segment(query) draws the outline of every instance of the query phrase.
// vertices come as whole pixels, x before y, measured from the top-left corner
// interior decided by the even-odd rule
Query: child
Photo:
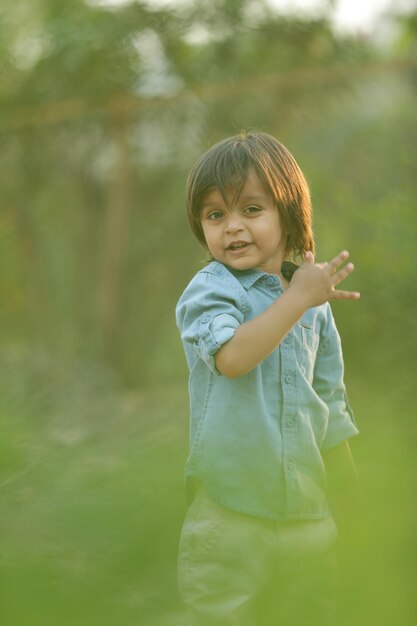
[[[344,250],[328,263],[315,264],[309,189],[303,175],[291,154],[272,136],[257,131],[225,139],[208,150],[191,169],[187,187],[188,216],[193,233],[209,251],[212,261],[194,276],[178,302],[176,315],[190,372],[190,452],[186,467],[186,484],[189,506],[183,527],[179,550],[178,569],[180,592],[191,613],[193,626],[245,626],[323,623],[331,614],[335,559],[334,546],[337,532],[327,501],[324,459],[329,455],[349,462],[348,438],[358,433],[345,393],[341,344],[328,301],[334,299],[359,299],[359,293],[334,289],[353,271],[353,264],[342,265],[349,255]],[[299,268],[293,261],[303,258]]]

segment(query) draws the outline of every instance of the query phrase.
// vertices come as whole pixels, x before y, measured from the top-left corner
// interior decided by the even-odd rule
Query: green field
[[[182,473],[187,447],[187,411],[186,381],[143,392],[122,390],[108,372],[89,364],[65,366],[45,357],[10,351],[1,360],[1,400],[2,464],[1,481],[2,505],[0,519],[3,623],[8,626],[66,625],[181,626],[185,624],[175,582],[176,551],[184,504]],[[397,385],[383,391],[372,388],[363,379],[351,381],[351,393],[362,435],[352,443],[367,497],[359,511],[352,511],[340,544],[342,575],[342,624],[413,626],[413,571],[416,555],[415,524],[415,444],[408,429],[412,421],[411,412]]]

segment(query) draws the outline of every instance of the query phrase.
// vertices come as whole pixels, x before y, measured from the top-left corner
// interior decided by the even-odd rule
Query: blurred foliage
[[[415,196],[415,143],[408,141],[415,124],[415,63],[405,63],[413,51],[413,16],[403,20],[398,40],[398,66],[384,68],[383,54],[367,39],[335,35],[324,16],[313,20],[274,14],[263,1],[215,2],[206,10],[197,2],[174,9],[154,9],[138,2],[111,9],[75,1],[63,7],[52,1],[39,0],[35,3],[4,3],[1,15],[4,79],[0,84],[0,128],[2,140],[0,201],[2,207],[0,288],[4,305],[0,315],[4,334],[69,357],[105,360],[131,384],[147,384],[158,375],[177,377],[180,348],[174,331],[172,309],[191,271],[187,269],[200,255],[188,234],[184,216],[184,180],[190,164],[213,141],[244,128],[260,127],[278,136],[293,151],[310,180],[317,213],[317,232],[325,257],[342,245],[351,247],[357,260],[359,284],[386,261],[381,254],[391,257],[390,267],[376,273],[396,285],[403,317],[412,319],[403,300],[410,301],[409,254],[416,222],[410,214]],[[365,299],[358,308],[368,326],[373,303],[383,301],[388,319],[397,319],[397,299],[377,284],[378,278],[365,285]],[[347,335],[357,335],[357,316],[345,320]],[[338,219],[326,220],[337,209]],[[396,212],[390,226],[389,209]],[[396,244],[404,235],[404,247]]]
[[[175,585],[175,551],[183,511],[182,466],[185,459],[186,421],[183,398],[172,388],[154,397],[142,392],[123,393],[115,377],[96,365],[58,363],[44,353],[29,358],[24,352],[15,349],[4,352],[1,360],[0,419],[2,431],[0,481],[2,496],[2,511],[0,515],[1,575],[1,605],[5,623],[22,626],[55,623],[64,625],[117,624],[159,624],[159,615],[169,616],[173,609],[181,616]],[[172,412],[183,417],[172,420]]]
[[[416,220],[417,12],[391,18],[391,39],[377,45],[371,38],[334,33],[325,12],[316,18],[277,14],[263,0],[197,0],[161,8],[139,1],[112,7],[88,1],[3,0],[0,9],[0,352],[1,486],[5,504],[1,517],[3,588],[8,626],[31,626],[53,620],[61,625],[104,624],[184,625],[175,587],[175,550],[183,508],[181,476],[187,441],[186,367],[174,320],[174,305],[188,280],[202,264],[204,253],[190,235],[184,211],[184,183],[190,165],[210,144],[241,129],[259,128],[277,136],[294,153],[312,188],[319,260],[347,247],[357,268],[348,285],[363,292],[360,303],[335,303],[334,310],[343,339],[350,396],[363,434],[354,447],[372,502],[362,524],[354,520],[346,554],[346,624],[412,624],[411,565],[416,546],[411,539],[416,500],[410,477],[415,469],[416,433],[414,422],[417,289],[414,274]]]

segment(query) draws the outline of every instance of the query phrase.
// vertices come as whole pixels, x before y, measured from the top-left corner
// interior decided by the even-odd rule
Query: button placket
[[[298,405],[296,385],[296,361],[294,339],[291,330],[280,345],[281,359],[281,384],[283,399],[283,406],[282,439],[284,463],[284,471],[286,483],[288,507],[289,512],[296,510],[298,501],[297,492],[297,481],[296,462],[294,457],[298,422],[297,417]]]

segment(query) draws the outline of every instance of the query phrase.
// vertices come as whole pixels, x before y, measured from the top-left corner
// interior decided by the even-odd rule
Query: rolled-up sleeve
[[[215,365],[215,360],[214,356],[219,349],[223,345],[233,337],[237,329],[244,320],[244,301],[240,286],[230,281],[224,280],[220,281],[210,273],[199,272],[190,283],[178,302],[176,310],[176,321],[184,343],[192,345],[197,356],[203,360],[214,374],[220,375]]]
[[[347,439],[358,434],[355,418],[348,402],[344,380],[344,368],[341,341],[329,305],[328,306],[326,327],[322,334],[314,371],[313,388],[319,396],[326,404],[329,410],[329,416],[327,428],[320,450],[325,451],[338,445]]]

